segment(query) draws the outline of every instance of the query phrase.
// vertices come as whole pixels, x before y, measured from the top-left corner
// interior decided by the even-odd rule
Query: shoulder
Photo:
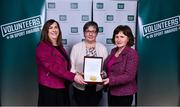
[[[100,48],[106,48],[105,45],[99,42],[96,42],[96,45]]]
[[[106,49],[105,45],[101,44],[103,43],[96,42],[96,51],[100,52],[99,53],[104,55],[107,56],[108,54],[107,47]]]
[[[80,42],[75,44],[74,43],[73,47],[79,47],[83,45],[84,43],[85,42]]]
[[[105,47],[104,44],[100,43],[101,42],[96,42],[96,46],[97,45]]]
[[[44,42],[40,41],[37,45],[37,49],[44,47],[46,47],[46,44]]]
[[[111,54],[116,52],[117,51],[117,47],[115,47],[111,49]]]
[[[78,42],[80,43],[76,43],[76,44],[72,46],[71,53],[72,54],[73,53],[82,52],[82,50],[83,50],[85,46],[84,47],[84,42]]]
[[[137,52],[134,48],[128,47],[126,47],[127,51],[130,53],[138,54],[137,53]]]
[[[130,47],[126,47],[124,50],[124,53],[128,55],[128,56],[132,56],[138,58],[138,54],[136,50]]]
[[[37,46],[36,51],[44,51],[42,50],[47,51],[50,49],[52,48],[50,47],[52,47],[50,43],[47,43],[42,41],[40,42],[39,42]]]

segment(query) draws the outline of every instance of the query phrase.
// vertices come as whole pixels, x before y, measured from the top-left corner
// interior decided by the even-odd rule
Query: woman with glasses
[[[84,56],[97,57],[103,57],[103,61],[105,60],[108,54],[107,50],[104,45],[98,42],[96,42],[96,38],[99,30],[96,22],[90,21],[85,24],[83,28],[84,38],[86,38],[82,42],[75,44],[72,48],[71,52],[70,57],[72,64],[72,65],[71,71],[75,71],[74,73],[84,74],[83,73],[83,66]],[[99,103],[102,97],[102,90],[103,86],[101,85],[95,85],[90,84],[82,85],[75,82],[73,84],[73,96],[75,100],[76,105],[79,106],[95,106],[99,105]]]

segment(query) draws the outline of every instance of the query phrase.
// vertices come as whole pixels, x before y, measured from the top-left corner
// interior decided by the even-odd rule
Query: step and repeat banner
[[[112,43],[111,39],[113,34],[113,30],[119,25],[127,25],[131,28],[134,35],[135,35],[136,18],[137,2],[138,1],[132,0],[131,1],[125,0],[108,0],[104,2],[101,1],[103,0],[94,0],[93,3],[93,20],[97,22],[99,26],[99,34],[97,40],[102,42],[107,48],[110,53],[111,49],[115,46]]]
[[[83,28],[84,24],[88,21],[91,21],[92,13],[91,15],[92,4],[92,0],[55,0],[46,0],[46,20],[50,19],[54,19],[59,22],[62,32],[63,43],[67,51],[70,52],[72,45],[83,40],[84,36],[83,35]]]
[[[130,26],[134,34],[135,34],[136,14],[137,5],[137,1],[135,0],[72,0],[46,0],[46,20],[53,18],[59,22],[62,30],[63,40],[64,45],[69,53],[71,49],[74,44],[83,40],[84,38],[83,31],[83,27],[86,22],[92,20],[98,23],[99,27],[99,33],[97,39],[97,41],[103,43],[107,48],[109,52],[112,49],[114,45],[112,44],[111,40],[115,27],[121,24],[122,25],[126,25]]]
[[[0,21],[0,31],[1,29],[0,38],[0,46],[1,44],[0,53],[0,93],[0,102],[2,106],[21,105],[37,105],[38,86],[37,79],[37,73],[35,59],[35,49],[38,42],[39,42],[41,29],[45,21],[49,19],[53,19],[57,20],[60,24],[62,32],[63,38],[63,43],[67,51],[70,52],[71,48],[74,44],[83,40],[84,39],[83,32],[83,27],[86,22],[92,20],[97,22],[99,26],[100,31],[97,38],[97,41],[103,43],[107,48],[109,52],[114,46],[111,41],[112,36],[114,28],[118,25],[129,25],[135,35],[136,14],[137,2],[136,0],[29,0],[0,0],[0,14],[1,12]],[[102,101],[102,105],[107,105],[107,99],[105,94]]]
[[[140,58],[139,68],[138,75],[138,84],[139,90],[137,96],[137,104],[141,106],[175,106],[180,105],[180,93],[179,95],[180,87],[180,9],[179,7],[180,1],[176,0],[138,0],[138,23],[137,48]]]

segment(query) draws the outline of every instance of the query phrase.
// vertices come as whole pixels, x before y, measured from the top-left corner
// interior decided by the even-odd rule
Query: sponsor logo
[[[71,33],[78,33],[78,27],[71,27]]]
[[[104,29],[102,28],[104,27],[99,27],[99,33],[102,33]]]
[[[85,21],[89,21],[89,16],[87,15],[82,15],[82,19],[80,20]]]
[[[127,18],[128,21],[134,21],[134,15],[128,15]]]
[[[104,4],[102,3],[96,3],[96,8],[99,9],[103,9],[104,8]]]
[[[71,9],[78,9],[78,3],[71,3],[70,6],[71,4]]]
[[[112,15],[107,15],[106,18],[107,21],[113,21],[114,20],[114,16]]]
[[[67,16],[65,15],[59,15],[59,20],[62,21],[67,21]]]
[[[42,25],[41,19],[40,16],[33,16],[35,17],[30,17],[25,19],[13,22],[1,25],[1,29],[2,37],[4,38],[11,39],[23,36],[29,34],[37,32],[39,32]]]
[[[55,3],[56,2],[48,2],[48,9],[55,9],[55,5],[56,7]]]
[[[124,9],[124,3],[118,3],[117,5],[117,9]]]
[[[67,39],[62,39],[62,43],[63,45],[67,45]]]
[[[165,34],[166,34],[178,31],[179,29],[180,31],[180,16],[176,16],[172,17],[165,19],[154,22],[147,24],[143,25],[143,37],[147,38],[148,39],[161,36]]]
[[[114,44],[112,42],[112,38],[107,38],[106,40],[106,44]]]

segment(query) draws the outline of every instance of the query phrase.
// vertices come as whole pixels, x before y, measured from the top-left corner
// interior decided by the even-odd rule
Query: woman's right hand
[[[84,80],[82,76],[83,75],[81,75],[77,73],[74,78],[74,81],[77,83],[82,84],[86,84],[88,83],[84,82]]]

